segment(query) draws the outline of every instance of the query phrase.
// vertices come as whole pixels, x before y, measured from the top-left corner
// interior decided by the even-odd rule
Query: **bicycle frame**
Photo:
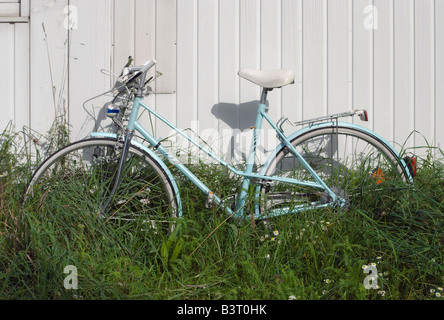
[[[337,203],[337,197],[291,144],[290,141],[284,134],[268,116],[268,108],[265,103],[268,90],[264,89],[258,108],[255,125],[253,128],[253,136],[245,170],[243,171],[238,170],[204,147],[178,128],[167,119],[142,102],[141,98],[136,96],[132,108],[127,127],[130,133],[136,131],[170,162],[189,180],[202,192],[207,196],[207,202],[213,202],[217,205],[221,206],[227,214],[240,218],[244,216],[245,207],[249,189],[252,184],[252,179],[259,180],[275,181],[308,186],[320,189],[328,193],[332,200],[332,202],[326,204],[318,203],[312,203],[311,206],[303,205],[295,206],[291,211],[280,208],[275,212],[268,212],[267,216],[277,216],[305,210],[330,206]],[[141,108],[146,110],[201,150],[213,159],[236,175],[243,177],[242,187],[239,196],[237,206],[235,210],[224,204],[222,200],[211,190],[182,163],[173,155],[150,133],[146,130],[138,120],[139,113]],[[315,182],[289,178],[268,176],[253,172],[257,147],[260,140],[260,133],[264,119],[267,121],[276,132],[282,143],[298,158],[309,173],[314,178]],[[254,189],[256,202],[255,206],[254,219],[257,220],[261,218],[258,200],[260,191],[260,184]],[[92,136],[111,136],[115,137],[118,135],[100,132],[91,133]],[[179,212],[179,216],[182,216],[182,212]]]

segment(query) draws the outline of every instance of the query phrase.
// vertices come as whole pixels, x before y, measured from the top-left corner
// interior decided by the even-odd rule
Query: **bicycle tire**
[[[38,193],[41,197],[41,211],[49,211],[53,210],[70,214],[82,211],[91,213],[107,222],[111,220],[128,221],[138,221],[157,234],[161,231],[165,234],[173,231],[176,225],[177,211],[177,202],[171,181],[157,161],[152,158],[149,154],[135,146],[131,145],[120,184],[110,203],[106,209],[102,207],[110,191],[113,187],[123,143],[115,139],[107,138],[93,138],[75,142],[57,151],[45,160],[34,173],[24,194],[33,197]],[[59,208],[63,203],[63,209]]]
[[[348,209],[352,204],[358,202],[363,203],[363,199],[371,192],[381,191],[383,187],[392,189],[405,184],[409,179],[409,175],[401,160],[385,142],[361,130],[351,127],[341,125],[337,126],[317,127],[293,138],[290,142],[335,194],[339,198],[343,200],[343,208]],[[266,214],[272,208],[287,208],[291,206],[317,203],[326,204],[331,201],[331,197],[326,193],[310,187],[272,182],[262,184],[260,210],[262,214]],[[306,180],[311,178],[309,174],[303,167],[300,161],[286,147],[282,147],[270,163],[265,173],[266,176],[283,176]],[[340,142],[345,141],[343,149],[351,148],[351,158],[341,157]],[[357,154],[353,155],[352,147],[356,147]],[[351,160],[364,160],[359,163]],[[330,157],[326,155],[330,152]]]

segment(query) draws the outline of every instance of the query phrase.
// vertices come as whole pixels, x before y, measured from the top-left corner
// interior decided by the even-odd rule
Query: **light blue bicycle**
[[[196,186],[203,194],[202,200],[209,207],[218,207],[229,215],[240,218],[249,217],[256,221],[321,208],[347,208],[370,192],[375,192],[398,182],[407,183],[412,181],[414,171],[409,159],[402,159],[393,146],[377,134],[356,124],[339,122],[339,118],[356,116],[364,121],[369,121],[365,110],[357,110],[291,124],[301,127],[297,132],[287,135],[282,126],[289,120],[284,118],[275,123],[268,117],[267,92],[294,83],[294,73],[289,70],[261,70],[243,69],[239,71],[239,76],[260,86],[262,93],[253,130],[251,148],[243,170],[238,169],[221,159],[157,112],[141,102],[148,82],[147,73],[155,64],[154,60],[137,67],[125,66],[115,87],[116,97],[107,106],[118,128],[116,132],[94,132],[89,139],[75,142],[59,150],[47,158],[35,172],[29,184],[28,193],[41,192],[44,196],[43,205],[52,208],[64,199],[72,203],[72,210],[85,207],[106,219],[130,220],[141,219],[156,232],[173,230],[178,218],[186,214],[182,206],[181,190],[175,173],[179,172]],[[139,121],[140,112],[147,111],[197,147],[234,175],[243,177],[235,197],[221,198],[192,172],[193,167],[182,163],[151,133]],[[268,122],[276,133],[279,144],[264,165],[257,167],[255,161],[263,120]],[[139,142],[135,135],[144,139],[146,143]]]

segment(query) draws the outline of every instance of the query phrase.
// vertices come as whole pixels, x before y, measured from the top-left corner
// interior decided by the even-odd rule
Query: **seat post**
[[[263,88],[261,98],[260,103],[265,105],[266,103],[268,91],[271,91],[271,89]]]

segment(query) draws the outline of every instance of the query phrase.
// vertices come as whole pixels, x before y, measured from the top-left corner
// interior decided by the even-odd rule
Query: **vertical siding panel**
[[[435,85],[436,100],[435,109],[435,123],[436,133],[435,131],[436,140],[435,145],[444,151],[444,126],[442,125],[444,120],[444,58],[444,18],[444,1],[436,1],[435,8],[435,28],[436,42],[435,49],[436,47],[435,56],[436,60],[435,71],[436,80]]]
[[[155,99],[156,109],[163,114],[167,118],[175,124],[177,124],[177,118],[176,97],[175,95],[176,87],[176,15],[177,9],[175,0],[156,0],[156,38],[155,47],[157,64],[155,69],[165,74],[156,80],[155,87],[156,94]],[[171,135],[172,131],[165,126],[161,125],[161,121],[157,121],[156,134],[163,137]]]
[[[135,47],[134,56],[136,65],[140,65],[152,59],[156,58],[155,52],[156,40],[156,0],[135,0]]]
[[[220,59],[218,65],[219,79],[219,102],[235,103],[235,104],[239,102],[239,78],[237,74],[239,67],[239,0],[223,0],[219,2],[219,55]],[[237,116],[233,116],[233,118],[237,118]]]
[[[155,107],[159,113],[168,119],[174,124],[177,125],[177,116],[176,99],[175,94],[158,94],[154,97],[155,101]],[[155,124],[155,134],[159,137],[165,138],[170,136],[175,133],[170,128],[165,125],[158,119]],[[144,121],[149,121],[149,119],[145,117]],[[145,128],[150,129],[150,125]],[[148,122],[145,123],[148,125]]]
[[[15,120],[14,118],[16,130],[22,130],[24,126],[29,127],[30,123],[29,122],[29,25],[26,23],[17,23],[15,26],[15,50],[14,54],[15,64],[15,80],[14,84],[15,88],[14,92],[15,96]]]
[[[218,19],[218,0],[199,0],[198,5],[198,96],[198,112],[199,130],[202,135],[204,130],[213,129],[217,127],[217,120],[212,113],[213,108],[218,102],[218,69],[219,63],[218,28],[219,24]],[[212,138],[203,136],[203,139],[208,138],[210,143]]]
[[[175,93],[176,89],[176,19],[176,0],[157,0],[156,5],[156,14],[155,18],[156,24],[156,41],[155,45],[157,64],[156,68],[160,70],[163,74],[156,82],[156,93],[169,94]],[[142,42],[143,38],[137,38],[137,42]],[[148,18],[145,16],[137,20],[138,21]],[[146,59],[141,63],[146,62]]]
[[[352,59],[349,55],[349,1],[347,0],[328,1],[328,113],[331,114],[342,112],[353,109],[349,102],[349,59]]]
[[[419,133],[415,139],[416,146],[425,146],[426,142],[421,135],[424,136],[428,143],[433,143],[434,127],[434,45],[432,28],[434,27],[432,11],[433,7],[433,0],[424,0],[422,1],[415,1],[415,23],[416,27],[415,34],[415,54],[416,58],[415,63],[415,128]]]
[[[240,0],[240,68],[253,68],[260,69],[261,55],[261,5],[260,0]],[[233,145],[236,153],[235,156],[238,161],[243,152],[244,156],[248,151],[250,147],[249,142],[251,139],[251,130],[248,129],[254,125],[254,120],[257,110],[258,101],[260,98],[260,88],[256,85],[244,79],[240,79],[240,105],[239,112],[238,129],[245,134],[238,134],[233,137]]]
[[[327,50],[326,43],[326,15],[325,17],[326,4],[326,0],[304,0],[304,40],[303,44],[304,48],[304,108],[303,115],[305,119],[321,116],[327,114],[327,92],[326,83],[327,79],[326,50]]]
[[[66,83],[67,63],[67,45],[68,33],[65,27],[66,17],[64,10],[68,4],[68,0],[57,0],[50,3],[44,0],[33,0],[31,3],[30,35],[31,39],[30,44],[30,61],[31,67],[30,74],[31,128],[39,133],[46,135],[54,121],[55,115],[56,107],[63,108],[68,112],[67,97],[67,87],[62,87]],[[45,39],[45,35],[42,28],[44,22],[47,35],[47,42]],[[55,90],[55,102],[53,95],[53,85]]]
[[[393,19],[392,2],[384,0],[375,0],[374,5],[377,10],[377,18],[378,28],[374,30],[374,65],[373,69],[374,75],[374,130],[384,137],[389,140],[393,140],[393,32],[392,25]]]
[[[135,0],[114,0],[114,18],[113,16],[114,40],[113,64],[114,73],[120,74],[122,68],[127,62],[129,56],[135,56]]]
[[[239,84],[240,80],[237,74],[239,69],[239,47],[240,7],[239,0],[221,0],[219,3],[219,60],[218,68],[219,76],[218,82],[219,102],[212,110],[212,114],[218,119],[218,131],[219,141],[218,150],[228,161],[232,160],[232,141],[233,131],[238,128],[239,110]]]
[[[282,68],[282,46],[281,1],[271,0],[261,0],[261,69],[278,69]],[[275,90],[269,93],[268,98],[270,108],[269,112],[269,116],[276,121],[279,119],[282,113],[281,106],[281,97],[282,91],[280,88],[279,90]],[[264,128],[268,128],[268,124],[264,124]]]
[[[255,68],[260,69],[260,45],[261,47],[260,38],[260,0],[244,0],[240,2],[240,42],[240,63],[242,68]],[[256,94],[252,97],[256,99]],[[241,87],[244,82],[242,80]]]
[[[104,103],[112,99],[109,95],[98,98],[88,102],[84,106],[86,110],[82,108],[85,101],[109,90],[116,79],[100,73],[100,69],[111,70],[111,61],[112,49],[111,36],[112,32],[111,15],[112,9],[107,0],[98,0],[88,3],[82,0],[71,0],[70,4],[75,7],[78,13],[78,29],[73,29],[70,33],[69,89],[70,113],[70,121],[73,131],[73,141],[86,137],[90,132],[100,129],[111,122],[105,116]],[[117,69],[122,67],[117,65],[115,71],[121,72]]]
[[[178,0],[177,5],[178,23],[177,34],[177,66],[177,125],[182,128],[189,128],[192,124],[192,122],[197,120],[197,67],[198,63],[197,52],[197,0]]]
[[[30,13],[30,1],[32,0],[20,0],[20,16],[24,17],[28,17]]]
[[[348,28],[347,40],[348,46],[348,70],[347,74],[348,80],[348,94],[347,98],[349,109],[355,109],[356,107],[354,104],[354,41],[353,43],[354,35],[354,5],[353,0],[348,0],[348,22],[347,20]]]
[[[135,0],[135,18],[134,22],[135,26],[134,55],[134,65],[140,65],[148,61],[156,58],[156,0]],[[144,111],[139,120],[145,128],[151,132],[156,132],[155,121],[152,129],[151,122],[148,113]],[[143,99],[144,103],[151,107],[156,108],[156,103],[155,95],[150,95]],[[151,89],[156,90],[156,82],[150,84]],[[154,71],[149,71],[148,77],[154,75]]]
[[[198,112],[197,103],[197,94],[198,90],[197,79],[197,68],[198,64],[197,55],[197,24],[198,20],[197,9],[197,0],[177,0],[177,91],[176,95],[177,115],[177,126],[184,129],[189,128],[197,131],[197,116]],[[189,143],[182,139],[176,143],[178,147],[184,149],[182,155],[187,156],[188,152],[197,151],[189,148]],[[159,113],[163,113],[161,109]]]
[[[261,44],[261,69],[282,69],[282,12],[281,8],[282,4],[281,0],[261,0],[261,36],[260,40]],[[268,123],[264,121],[263,128],[263,134],[260,141],[265,147],[258,150],[258,160],[264,163],[267,157],[266,150],[273,150],[277,144],[276,135]],[[278,121],[282,114],[282,89],[270,91],[268,95],[269,110],[268,114],[273,121]],[[251,118],[253,122],[254,117]]]
[[[277,69],[281,68],[281,0],[261,0],[261,13],[260,17],[261,21],[261,69]]]
[[[413,6],[414,0],[394,0],[394,141],[408,148],[414,146],[414,141],[413,137],[408,138],[414,129],[414,120],[413,116],[415,107],[414,100],[415,95],[414,84],[415,83],[414,76],[415,72],[414,67],[414,8]]]
[[[4,113],[0,120],[0,131],[1,133],[11,120],[15,124],[14,108],[15,104],[14,97],[15,99],[14,88],[14,67],[15,63],[14,58],[14,25],[7,23],[0,23],[0,43],[3,43],[0,47],[0,70],[2,70],[2,75],[0,78],[0,97],[2,97],[2,110]]]
[[[256,0],[241,0],[240,5],[240,68],[253,68],[260,69],[260,49],[261,45],[260,40],[260,1]],[[239,113],[239,128],[242,130],[254,125],[254,119],[257,109],[257,102],[260,98],[260,90],[258,86],[246,80],[242,79],[240,81],[240,100],[241,104],[249,103],[240,108]]]
[[[295,84],[282,88],[282,112],[283,116],[287,116],[292,121],[297,121],[302,119],[302,79],[303,65],[302,61],[303,57],[302,40],[303,42],[302,29],[302,22],[303,18],[302,13],[302,0],[282,0],[282,68],[287,69],[292,69],[295,73]]]
[[[361,123],[369,128],[373,128],[374,119],[373,98],[373,30],[364,27],[364,22],[369,18],[369,14],[364,13],[364,9],[368,6],[373,6],[373,0],[355,0],[353,3],[353,83],[353,104],[355,109],[367,109],[370,117],[369,123],[365,124]]]

